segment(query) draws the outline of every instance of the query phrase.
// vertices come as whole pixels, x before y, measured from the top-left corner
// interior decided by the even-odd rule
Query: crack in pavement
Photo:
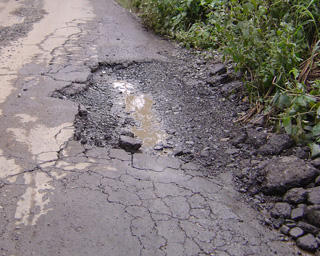
[[[156,157],[145,154],[134,154],[131,162],[131,155],[118,149],[119,157],[111,157],[113,149],[87,149],[72,141],[61,151],[62,158],[58,160],[56,166],[43,169],[47,173],[51,173],[52,178],[57,176],[54,172],[65,173],[62,179],[56,179],[54,183],[61,183],[62,187],[56,184],[54,192],[50,194],[50,211],[40,217],[37,222],[59,221],[62,226],[66,227],[63,232],[51,226],[58,236],[68,236],[74,233],[70,223],[70,218],[77,220],[85,226],[89,218],[89,222],[99,220],[102,224],[89,227],[82,227],[81,232],[87,238],[92,237],[84,231],[95,227],[99,242],[105,234],[105,228],[117,240],[126,239],[127,243],[117,247],[108,248],[118,242],[111,241],[100,248],[107,248],[112,255],[122,255],[123,249],[132,253],[131,255],[269,255],[285,253],[289,255],[296,255],[288,249],[287,245],[276,239],[276,233],[265,228],[260,223],[259,215],[254,210],[228,195],[230,188],[225,188],[219,178],[210,178],[200,174],[196,176],[184,173],[182,161],[169,157]],[[155,165],[138,166],[134,165],[136,157],[146,162],[149,157],[151,162],[162,160],[161,170]],[[31,243],[36,243],[42,239],[37,234]],[[24,246],[24,239],[20,238],[17,242]],[[94,210],[92,203],[102,209]],[[72,216],[65,216],[72,208]],[[77,237],[76,241],[80,242],[83,238]],[[59,242],[52,240],[53,246]],[[79,166],[74,163],[87,163]],[[21,226],[22,231],[29,227]],[[83,209],[88,203],[90,208]],[[80,199],[74,200],[76,194]],[[65,212],[62,207],[67,207]]]

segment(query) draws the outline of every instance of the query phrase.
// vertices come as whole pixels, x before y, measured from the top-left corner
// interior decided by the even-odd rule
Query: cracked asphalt
[[[173,44],[147,32],[131,14],[111,0],[25,0],[12,7],[31,11],[36,8],[43,16],[31,26],[23,26],[23,31],[9,43],[1,44],[0,55],[0,135],[0,251],[2,255],[109,255],[113,256],[132,255],[191,255],[305,255],[297,249],[292,241],[285,241],[278,232],[265,225],[265,213],[257,211],[242,201],[241,196],[232,188],[232,174],[224,173],[215,176],[205,175],[197,164],[183,161],[177,158],[163,155],[152,155],[147,152],[129,154],[123,150],[111,147],[100,148],[95,146],[81,144],[73,139],[75,118],[79,106],[74,102],[50,97],[52,93],[73,83],[81,85],[86,83],[93,69],[99,62],[120,63],[139,61],[170,61],[174,56],[176,49]],[[6,24],[6,29],[29,20],[19,12],[9,12],[10,16],[20,14],[19,19],[14,18],[10,24]],[[12,8],[10,0],[1,0],[0,13]]]

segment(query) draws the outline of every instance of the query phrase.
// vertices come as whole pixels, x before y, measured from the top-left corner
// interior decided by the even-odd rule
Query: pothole
[[[79,103],[79,110],[75,120],[75,139],[84,144],[89,144],[101,147],[112,146],[117,148],[120,134],[133,135],[141,140],[143,149],[164,149],[168,135],[161,127],[161,121],[153,108],[155,103],[151,95],[144,94],[138,89],[142,86],[140,81],[134,78],[128,80],[124,80],[120,77],[116,75],[116,70],[120,68],[125,68],[120,64],[109,66],[101,67],[96,71],[92,75],[88,80],[87,84],[82,84],[74,83],[60,90],[54,92],[52,96],[58,98],[71,100]]]

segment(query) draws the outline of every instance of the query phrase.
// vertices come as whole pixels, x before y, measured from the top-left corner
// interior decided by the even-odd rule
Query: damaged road
[[[232,105],[199,82],[212,64],[201,59],[195,60],[193,55],[166,41],[147,32],[131,14],[112,1],[90,0],[25,0],[12,7],[9,1],[1,0],[0,13],[11,7],[12,18],[1,31],[20,30],[11,38],[1,39],[0,84],[0,248],[2,255],[219,255],[303,255],[291,241],[287,241],[276,231],[265,225],[265,213],[256,210],[242,200],[240,195],[233,187],[232,174],[222,167],[230,164],[226,136],[233,127],[228,118],[228,110]],[[118,139],[121,134],[134,135],[142,140],[142,148],[132,155],[119,148]],[[26,16],[35,10],[39,16],[33,20]]]

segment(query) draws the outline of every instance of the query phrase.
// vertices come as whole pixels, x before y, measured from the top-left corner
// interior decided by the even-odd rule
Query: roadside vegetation
[[[221,51],[227,60],[232,60],[237,71],[242,71],[246,80],[246,85],[253,107],[248,115],[262,114],[270,120],[278,130],[283,129],[299,143],[308,144],[311,149],[312,157],[320,156],[320,34],[320,0],[279,0],[275,1],[267,0],[119,0],[139,10],[140,15],[147,26],[151,27],[156,32],[170,37],[181,42],[187,47]]]

